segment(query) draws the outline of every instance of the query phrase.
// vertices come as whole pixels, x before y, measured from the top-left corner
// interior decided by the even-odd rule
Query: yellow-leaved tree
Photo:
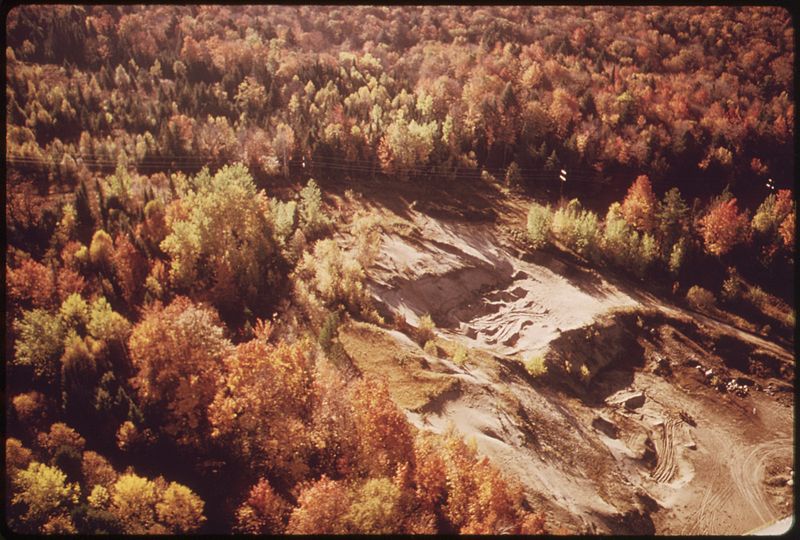
[[[182,197],[167,208],[167,224],[169,232],[159,246],[171,258],[169,275],[172,285],[180,291],[206,296],[221,312],[236,311],[245,305],[255,312],[269,296],[278,276],[273,267],[277,251],[273,241],[268,217],[269,203],[264,190],[258,191],[250,174],[244,165],[237,164],[219,169],[212,177],[206,168],[192,179],[186,181],[179,187]]]

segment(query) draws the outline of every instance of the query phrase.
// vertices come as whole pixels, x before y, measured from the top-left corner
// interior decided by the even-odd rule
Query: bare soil
[[[437,325],[439,353],[429,354],[402,332],[351,322],[340,331],[340,342],[362,372],[389,378],[393,397],[417,428],[443,433],[451,424],[510,476],[523,484],[531,506],[544,510],[551,521],[571,531],[624,534],[742,534],[794,513],[792,504],[794,361],[793,350],[707,316],[687,312],[631,284],[604,276],[556,253],[522,254],[502,231],[525,218],[519,210],[493,222],[443,219],[408,208],[401,216],[385,207],[373,208],[387,225],[379,258],[369,272],[372,294],[387,320],[404,320],[415,327],[423,314],[430,313]],[[525,369],[524,360],[543,355],[548,372],[534,379]],[[456,342],[470,349],[469,360],[459,367],[449,353]]]

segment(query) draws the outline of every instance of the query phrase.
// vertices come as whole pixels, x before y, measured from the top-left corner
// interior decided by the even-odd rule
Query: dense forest
[[[533,250],[551,244],[637,280],[651,275],[668,287],[689,289],[688,302],[701,307],[715,301],[712,289],[730,306],[753,310],[779,334],[793,334],[794,320],[769,320],[770,293],[789,301],[794,269],[794,30],[789,12],[776,8],[698,7],[651,8],[593,7],[56,6],[17,6],[6,18],[6,514],[11,529],[28,533],[185,533],[189,532],[308,533],[396,532],[543,533],[556,528],[525,500],[521,488],[455,433],[437,436],[417,431],[390,398],[384,381],[351,377],[335,329],[346,316],[388,325],[372,305],[365,277],[380,240],[380,224],[367,215],[335,216],[319,187],[332,178],[442,186],[488,180],[540,198],[531,208],[525,240]],[[331,236],[342,226],[354,234],[354,247],[345,250]],[[295,198],[272,197],[271,186],[297,185]],[[553,207],[560,189],[572,202]]]

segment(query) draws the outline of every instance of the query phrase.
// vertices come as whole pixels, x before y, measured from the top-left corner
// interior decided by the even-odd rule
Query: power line
[[[442,170],[439,165],[399,167],[395,170],[385,172],[378,161],[373,161],[320,156],[312,158],[305,162],[309,170],[317,168],[346,172],[370,174],[393,175],[406,174],[422,178],[439,179],[473,179],[481,175],[484,170],[496,177],[503,175],[507,169],[488,167],[469,169],[456,167],[450,170]],[[125,165],[140,170],[159,170],[184,167],[197,168],[214,163],[215,159],[196,155],[159,155],[146,157],[143,161],[130,160]],[[6,162],[11,165],[37,165],[58,166],[65,155],[69,156],[79,165],[101,168],[116,168],[120,163],[114,159],[64,153],[60,158],[47,159],[11,153],[6,155]],[[619,178],[623,175],[615,174],[611,175],[593,174],[568,169],[569,183],[600,185],[608,185],[608,178]],[[527,181],[557,181],[559,172],[542,169],[519,168],[522,175]],[[665,180],[650,180],[653,185],[667,186],[672,184]],[[297,160],[293,160],[293,167],[297,167]]]

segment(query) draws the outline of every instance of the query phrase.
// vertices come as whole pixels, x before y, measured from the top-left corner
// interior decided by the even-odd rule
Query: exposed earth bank
[[[413,210],[401,219],[384,208],[386,224],[380,254],[370,274],[372,292],[386,320],[405,320],[399,331],[353,322],[340,329],[340,340],[359,371],[389,378],[395,399],[417,428],[440,432],[452,428],[476,442],[478,449],[524,486],[531,507],[544,509],[551,521],[572,532],[686,534],[742,534],[792,514],[794,352],[721,322],[668,304],[628,282],[607,278],[557,253],[523,254],[503,233],[503,225],[439,219]],[[411,339],[422,314],[430,314],[436,324],[436,355]],[[536,358],[548,371],[535,377],[524,368],[526,359]],[[468,350],[467,362],[452,361],[457,346]]]

